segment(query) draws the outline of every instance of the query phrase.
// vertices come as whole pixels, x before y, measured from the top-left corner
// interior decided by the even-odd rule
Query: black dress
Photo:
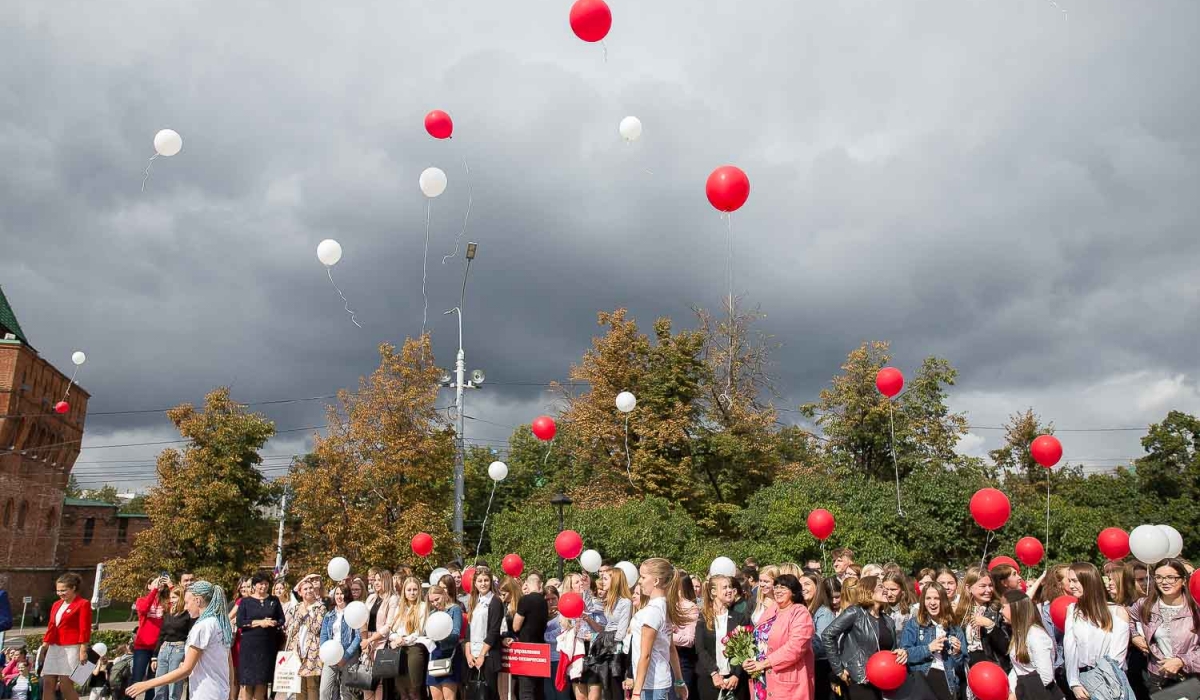
[[[241,633],[238,670],[239,674],[238,681],[241,686],[253,686],[268,685],[273,682],[273,673],[276,657],[280,647],[280,633],[285,621],[281,604],[275,596],[269,596],[263,600],[252,597],[245,597],[240,600],[237,617],[237,623]],[[271,628],[250,626],[255,620],[274,619],[278,626]]]

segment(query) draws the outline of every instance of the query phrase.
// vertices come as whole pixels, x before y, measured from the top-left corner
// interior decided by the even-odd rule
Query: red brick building
[[[104,503],[63,499],[71,471],[80,452],[89,394],[76,384],[67,398],[71,410],[64,414],[55,413],[54,406],[66,396],[69,378],[44,359],[28,342],[5,295],[0,288],[0,575],[8,578],[7,587],[15,608],[26,594],[42,601],[53,594],[55,577],[70,569],[85,576],[85,595],[90,596],[96,562],[127,553],[134,533],[149,525],[147,518],[119,516],[117,507]]]

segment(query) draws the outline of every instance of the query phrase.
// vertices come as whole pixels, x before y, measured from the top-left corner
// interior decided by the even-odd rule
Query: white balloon
[[[346,623],[353,629],[359,629],[366,625],[369,615],[369,611],[363,602],[359,601],[354,601],[346,605],[343,616]]]
[[[1171,544],[1167,534],[1161,529],[1153,525],[1139,525],[1130,533],[1129,542],[1130,549],[1135,558],[1147,564],[1152,564],[1165,558],[1170,548]]]
[[[439,567],[433,570],[430,575],[429,582],[431,586],[436,584],[440,581],[442,577],[447,575],[450,573],[447,569]]]
[[[617,395],[615,403],[619,411],[626,413],[633,411],[636,406],[636,397],[631,392],[623,391]]]
[[[628,143],[636,140],[642,135],[642,123],[636,116],[627,116],[620,122],[619,129],[620,134]]]
[[[99,656],[105,656],[108,651],[106,644],[102,642],[98,642],[92,646],[92,650]]]
[[[72,362],[78,366],[83,365],[86,361],[86,356],[84,352],[80,351],[75,351],[72,355]]]
[[[182,145],[182,140],[180,135],[176,131],[169,129],[164,129],[157,132],[154,138],[154,147],[157,154],[163,156],[168,157],[173,156],[180,152]]]
[[[340,245],[336,240],[330,239],[325,239],[320,242],[317,249],[317,256],[319,261],[326,266],[332,266],[339,262],[342,256],[342,249]]]
[[[489,476],[493,481],[498,482],[502,481],[508,476],[508,467],[503,461],[495,461],[490,464],[488,471]]]
[[[343,649],[338,641],[333,639],[330,639],[320,645],[319,650],[319,657],[325,665],[333,665],[342,661],[345,655]]]
[[[1172,526],[1159,524],[1157,528],[1161,530],[1167,537],[1169,542],[1169,548],[1164,558],[1173,558],[1177,557],[1181,554],[1183,547],[1183,542],[1181,534]]]
[[[585,570],[592,573],[598,572],[602,563],[602,558],[599,552],[593,549],[590,549],[583,552],[580,556],[580,563]]]
[[[421,174],[419,180],[420,187],[422,191],[427,197],[432,198],[439,196],[444,192],[447,186],[447,177],[444,171],[436,167],[431,167],[424,170]]]
[[[335,581],[342,581],[348,577],[350,570],[350,564],[344,557],[335,557],[328,563],[327,570],[329,577]]]
[[[453,626],[453,622],[451,616],[443,611],[435,611],[430,615],[426,621],[425,631],[427,636],[434,641],[441,641],[451,634]]]
[[[639,578],[638,568],[630,562],[626,561],[621,561],[615,566],[625,574],[627,584],[632,588],[637,585]]]
[[[710,566],[709,575],[712,576],[720,575],[732,577],[736,575],[737,571],[735,563],[728,557],[721,556],[713,560]]]

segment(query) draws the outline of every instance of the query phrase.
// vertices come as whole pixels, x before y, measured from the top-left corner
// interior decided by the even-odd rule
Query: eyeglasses
[[[1156,575],[1153,580],[1157,583],[1175,583],[1182,580],[1182,577],[1176,576],[1160,576]]]

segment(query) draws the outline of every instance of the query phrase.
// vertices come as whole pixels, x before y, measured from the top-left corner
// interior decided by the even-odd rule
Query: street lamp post
[[[469,382],[465,376],[465,353],[463,347],[462,323],[467,279],[471,263],[476,256],[477,244],[469,241],[466,249],[464,274],[460,297],[460,305],[443,313],[456,314],[458,322],[458,349],[456,358],[455,373],[453,381],[447,376],[443,376],[442,384],[456,389],[455,407],[457,415],[456,448],[454,474],[455,497],[453,526],[457,544],[461,548],[464,543],[463,509],[465,485],[465,460],[463,393],[466,388],[477,388],[483,383],[485,376],[481,370],[473,370]]]
[[[557,508],[559,524],[559,533],[563,532],[565,526],[564,521],[564,507],[572,505],[573,501],[560,490],[551,499],[551,504]],[[564,560],[560,555],[558,566],[558,577],[560,581],[563,579],[564,571]]]

